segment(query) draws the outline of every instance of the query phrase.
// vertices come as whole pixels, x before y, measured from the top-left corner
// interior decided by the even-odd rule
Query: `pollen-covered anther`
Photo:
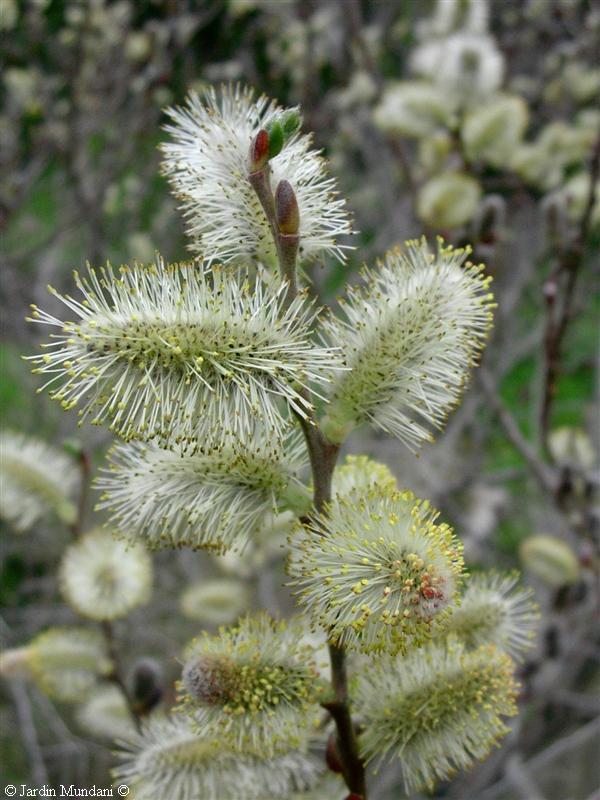
[[[290,539],[292,550],[288,570],[292,578],[291,585],[315,622],[326,628],[331,639],[352,650],[402,652],[409,647],[421,645],[443,627],[457,597],[457,588],[460,583],[463,563],[459,544],[448,525],[436,524],[437,512],[408,492],[400,492],[388,485],[379,486],[375,484],[335,498],[322,517],[315,519],[307,531]]]
[[[244,618],[236,628],[222,629],[218,636],[203,635],[189,646],[180,684],[181,708],[194,719],[201,719],[204,732],[220,737],[231,746],[252,753],[274,753],[297,742],[318,716],[318,701],[321,688],[314,660],[314,649],[303,641],[303,631],[298,623],[278,623],[265,615]]]

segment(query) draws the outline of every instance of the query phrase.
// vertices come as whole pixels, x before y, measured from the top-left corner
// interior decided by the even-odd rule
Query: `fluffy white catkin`
[[[485,343],[492,320],[493,299],[489,291],[490,277],[483,277],[482,268],[466,261],[470,250],[445,247],[440,239],[437,252],[432,252],[424,239],[406,243],[405,248],[391,251],[377,269],[364,271],[364,286],[349,289],[343,302],[344,318],[330,318],[326,325],[331,341],[341,344],[345,364],[349,369],[334,376],[329,395],[330,403],[324,423],[325,432],[332,441],[342,442],[355,425],[367,422],[397,437],[413,450],[432,438],[432,429],[441,428],[449,412],[459,401],[470,371]]]
[[[51,396],[68,409],[80,406],[81,420],[90,417],[93,423],[110,422],[110,428],[125,438],[160,438],[170,442],[221,431],[247,434],[259,419],[279,434],[286,425],[289,409],[304,417],[312,407],[301,391],[312,382],[326,383],[325,370],[340,364],[335,349],[316,346],[311,337],[316,309],[300,294],[285,308],[286,285],[270,289],[259,277],[253,278],[233,268],[204,268],[198,264],[165,265],[159,257],[155,265],[87,270],[85,276],[74,275],[81,296],[78,300],[49,289],[73,313],[75,320],[66,322],[35,307],[29,320],[56,328],[42,354],[28,357],[36,365],[33,372],[50,376],[44,387],[52,387]]]
[[[253,90],[238,87],[221,87],[220,92],[210,89],[201,95],[191,93],[185,106],[168,111],[172,123],[166,127],[173,140],[163,145],[164,160],[163,169],[182,205],[188,224],[188,231],[194,242],[193,249],[212,261],[248,263],[249,258],[271,263],[275,257],[275,247],[266,216],[248,179],[248,154],[253,137],[283,111],[263,94],[256,99]],[[337,238],[352,232],[344,200],[338,198],[334,180],[327,176],[325,160],[311,146],[311,136],[295,134],[286,143],[280,153],[269,161],[273,189],[282,180],[287,180],[295,192],[300,214],[300,258],[312,258],[327,253],[344,260],[344,249]]]

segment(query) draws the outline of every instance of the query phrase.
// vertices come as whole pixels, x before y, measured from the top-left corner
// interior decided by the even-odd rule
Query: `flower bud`
[[[28,670],[34,681],[42,691],[50,697],[62,702],[80,702],[85,699],[100,677],[107,676],[113,667],[103,636],[98,632],[78,627],[72,628],[51,628],[37,635],[27,647],[27,662]]]
[[[553,459],[559,464],[581,470],[591,470],[597,460],[594,445],[585,430],[574,427],[564,426],[551,431],[548,444]]]
[[[130,544],[115,539],[110,531],[97,530],[89,533],[67,548],[63,557],[59,575],[61,591],[69,605],[82,616],[97,620],[111,620],[125,616],[133,609],[148,602],[151,596],[152,570],[152,560],[140,543]]]
[[[131,714],[124,697],[119,688],[112,684],[104,684],[94,688],[77,709],[75,715],[77,722],[86,733],[98,738],[110,741],[120,740],[128,741],[136,734]]]
[[[242,581],[231,579],[217,579],[208,581],[204,580],[189,586],[182,594],[180,600],[180,607],[182,612],[188,619],[197,620],[205,625],[217,627],[221,625],[234,623],[250,604],[250,600],[246,586]]]
[[[496,99],[481,106],[477,106],[466,115],[461,131],[461,137],[467,154],[470,160],[478,161],[500,167],[505,164],[520,143],[527,125],[528,112],[526,103],[519,96],[500,95]]]
[[[223,703],[227,696],[232,677],[231,672],[231,664],[224,658],[217,658],[210,656],[201,656],[185,664],[182,674],[182,686],[195,702],[205,705],[218,705]]]
[[[325,759],[328,767],[332,772],[343,774],[343,770],[337,745],[335,735],[331,734],[327,743],[325,755]]]
[[[312,146],[311,137],[300,132],[301,117],[298,108],[284,109],[264,96],[257,98],[250,89],[223,86],[219,89],[209,88],[199,96],[192,93],[184,108],[172,108],[167,111],[172,124],[168,128],[171,140],[161,147],[165,156],[163,168],[177,197],[182,202],[193,252],[203,256],[209,254],[213,263],[244,265],[256,260],[266,263],[274,262],[277,256],[274,237],[265,235],[265,216],[263,206],[250,180],[240,180],[239,170],[262,171],[268,159],[285,150],[277,160],[277,173],[272,186],[285,177],[295,188],[302,217],[302,259],[308,261],[327,253],[343,261],[349,244],[339,243],[341,237],[352,232],[345,201],[337,194],[335,182],[326,172],[324,158]],[[256,155],[251,144],[261,129],[268,135],[256,140]]]
[[[317,718],[321,687],[314,661],[314,648],[303,639],[304,626],[299,622],[279,623],[263,614],[243,619],[235,628],[222,629],[217,637],[205,634],[192,642],[187,651],[180,686],[181,709],[192,717],[200,733],[217,736],[224,744],[247,753],[266,755],[280,752],[287,747],[298,746],[303,736],[312,726]]]
[[[425,82],[405,81],[391,83],[384,92],[381,101],[374,110],[373,117],[375,124],[384,134],[393,136],[399,134],[415,138],[421,138],[433,134],[441,127],[449,127],[452,123],[453,111],[444,94],[437,87]]]
[[[285,111],[281,117],[281,128],[282,126],[285,142],[300,129],[302,122],[302,117],[298,110],[294,108]]]
[[[558,588],[574,584],[579,578],[579,564],[576,556],[570,547],[560,539],[546,535],[538,535],[527,538],[520,547],[520,558],[525,567],[544,582],[554,588]]]
[[[39,520],[56,517],[66,525],[72,524],[76,517],[76,508],[72,498],[76,497],[80,479],[76,465],[71,457],[39,439],[5,430],[0,436],[0,449],[2,456],[0,463],[0,516],[9,523],[14,531],[20,533],[31,529]],[[33,310],[33,319],[40,313],[36,306]]]
[[[277,223],[280,231],[283,235],[297,235],[299,231],[300,219],[298,205],[294,191],[290,183],[286,180],[281,180],[278,185],[275,194],[275,203]]]
[[[279,154],[283,147],[285,138],[283,129],[279,119],[275,119],[267,124],[268,140],[269,147],[268,152],[268,157],[273,158]]]
[[[472,220],[477,211],[481,196],[481,187],[475,179],[466,174],[449,172],[445,172],[428,180],[420,190],[417,199],[417,210],[419,218],[429,226],[436,229],[450,229],[458,227]]]
[[[0,675],[7,677],[11,677],[16,676],[21,677],[27,674],[28,670],[28,649],[24,647],[4,650],[0,655]]]
[[[161,667],[155,660],[148,658],[142,658],[135,663],[132,676],[132,695],[135,711],[141,715],[145,715],[158,705],[163,696],[162,679],[163,677]]]
[[[249,156],[249,169],[251,173],[259,171],[267,164],[269,157],[269,135],[266,130],[262,129],[258,131],[251,144]]]

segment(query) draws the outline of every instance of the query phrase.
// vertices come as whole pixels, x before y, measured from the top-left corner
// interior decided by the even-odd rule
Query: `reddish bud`
[[[134,667],[132,678],[132,698],[135,710],[138,714],[143,715],[149,713],[161,700],[163,695],[162,682],[162,672],[160,666],[154,660],[145,658],[137,661]]]
[[[363,796],[356,793],[352,793],[347,796],[345,800],[363,800]]]
[[[544,297],[547,304],[551,305],[555,302],[558,291],[558,288],[556,283],[553,279],[549,279],[544,283],[543,290]]]
[[[230,666],[223,659],[213,658],[209,656],[200,656],[185,665],[182,674],[182,684],[186,692],[200,704],[209,705],[218,705],[222,703],[227,693],[227,688],[230,675]]]
[[[332,733],[329,738],[327,744],[325,755],[326,764],[332,772],[341,774],[343,771],[339,754],[336,742],[335,737]]]
[[[281,180],[278,185],[275,194],[275,203],[277,223],[280,233],[287,235],[297,235],[299,231],[300,220],[299,209],[294,191],[290,183],[286,180]]]
[[[256,135],[251,144],[249,156],[250,168],[250,172],[255,172],[260,170],[265,166],[269,159],[269,133],[262,128]]]
[[[594,551],[592,545],[588,542],[583,542],[579,550],[579,560],[581,565],[585,567],[591,568],[594,563]]]

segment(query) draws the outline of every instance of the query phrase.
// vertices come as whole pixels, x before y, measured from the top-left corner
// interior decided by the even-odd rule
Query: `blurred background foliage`
[[[301,104],[305,130],[312,130],[353,213],[357,232],[347,264],[327,263],[311,265],[309,275],[324,302],[332,302],[344,282],[358,279],[358,269],[408,237],[441,234],[456,244],[470,242],[493,274],[499,310],[481,381],[477,378],[444,434],[417,460],[394,442],[367,431],[354,436],[349,448],[388,463],[402,484],[429,498],[456,527],[471,567],[519,567],[519,546],[535,533],[564,539],[583,571],[567,586],[549,587],[534,565],[526,577],[536,588],[545,616],[538,649],[523,669],[525,713],[508,744],[473,775],[441,788],[439,797],[587,799],[599,777],[588,758],[598,737],[600,640],[593,619],[598,610],[598,282],[599,204],[588,191],[600,119],[600,6],[591,0],[444,0],[458,15],[450,23],[430,0],[144,0],[1,0],[3,181],[1,187],[3,340],[0,387],[4,427],[29,432],[56,444],[75,437],[98,465],[109,443],[108,433],[94,428],[76,429],[74,419],[35,391],[37,385],[19,355],[33,352],[39,334],[23,321],[31,302],[50,308],[46,284],[69,291],[72,271],[84,263],[151,261],[157,248],[171,262],[187,258],[184,224],[159,168],[164,106],[182,103],[188,90],[222,82],[247,82],[287,105]],[[152,605],[134,613],[121,627],[127,665],[144,653],[158,657],[170,679],[178,674],[174,658],[199,623],[179,614],[180,587],[224,575],[245,581],[251,606],[290,610],[279,552],[272,546],[217,566],[211,557],[164,553],[156,555],[157,585]],[[69,710],[16,683],[2,695],[1,758],[7,780],[18,784],[36,778],[105,785],[111,750],[82,736]],[[42,523],[25,538],[3,530],[1,578],[2,636],[7,645],[21,644],[48,625],[75,621],[75,615],[60,601],[54,574],[67,537],[56,525]],[[422,96],[404,106],[397,81],[434,85],[440,76],[415,78],[414,54],[426,44],[456,32],[476,36],[491,37],[502,66],[500,78],[467,103],[455,100],[447,87],[442,111],[458,115],[458,121],[411,133],[411,125],[438,111]],[[477,157],[469,157],[464,125],[467,117],[499,93],[517,98],[527,117],[522,125],[509,109],[486,131],[492,142],[514,123],[517,132],[497,158],[485,156],[485,134]],[[476,195],[471,200],[463,186],[423,191],[432,178],[465,175]],[[556,359],[550,348],[553,319],[569,297]],[[378,797],[401,797],[394,772],[378,778]],[[541,463],[558,481],[549,495],[534,473]],[[479,70],[484,77],[495,70],[483,59]],[[568,259],[575,249],[580,260],[572,268]],[[545,755],[564,738],[564,750]]]

